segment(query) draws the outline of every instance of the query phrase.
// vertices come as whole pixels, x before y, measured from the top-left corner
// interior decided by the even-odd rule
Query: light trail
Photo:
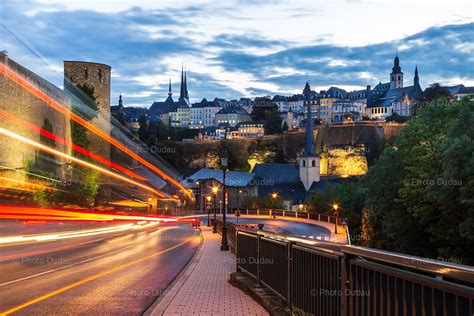
[[[132,171],[113,162],[99,155],[93,153],[88,150],[69,141],[55,134],[19,118],[7,112],[0,109],[0,117],[7,119],[16,123],[28,129],[52,140],[65,146],[71,147],[74,150],[99,162],[121,171],[129,175],[130,176],[140,180],[146,181],[147,179],[137,174]]]
[[[56,290],[26,302],[20,305],[3,312],[0,315],[6,315],[11,314],[34,304],[42,301],[51,297],[59,294],[86,283],[93,281],[97,279],[122,270],[129,267],[134,265],[156,257],[182,246],[189,242],[195,238],[194,233],[193,236],[187,239],[180,243],[160,251],[154,254],[120,265],[116,267],[94,275]]]
[[[39,190],[57,191],[58,189],[41,184],[39,184],[31,182],[19,180],[0,176],[0,180],[3,180],[9,182],[22,185],[27,187],[28,188],[35,188]]]
[[[35,96],[49,106],[66,116],[108,142],[128,155],[141,163],[153,171],[179,188],[188,198],[192,199],[193,194],[177,181],[158,168],[141,157],[125,146],[116,139],[104,132],[100,129],[65,107],[53,99],[9,68],[5,65],[0,63],[0,73],[13,81],[21,87]]]
[[[18,219],[47,220],[62,220],[67,221],[71,220],[78,221],[109,221],[120,220],[133,221],[156,222],[166,222],[175,221],[177,219],[152,216],[129,214],[103,213],[94,212],[74,211],[61,209],[33,207],[15,206],[2,206],[0,209],[0,218],[6,218],[10,219],[14,218]]]
[[[105,234],[131,230],[144,229],[150,227],[155,226],[159,224],[159,222],[154,222],[150,223],[146,222],[138,222],[140,223],[127,224],[110,227],[95,229],[83,230],[71,231],[62,233],[58,233],[40,234],[34,235],[14,236],[0,237],[0,245],[17,245],[26,243],[39,242],[53,241],[76,238],[82,237],[86,237]]]
[[[98,171],[102,173],[122,181],[135,185],[155,194],[161,197],[171,197],[167,194],[153,188],[128,178],[106,169],[72,156],[54,149],[22,136],[10,131],[0,127],[0,134],[4,135],[24,143],[32,146],[38,149],[53,155],[75,162],[75,163]]]

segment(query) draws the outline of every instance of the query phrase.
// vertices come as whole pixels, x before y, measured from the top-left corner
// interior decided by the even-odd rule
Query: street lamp
[[[276,200],[278,196],[279,195],[275,192],[273,192],[271,196],[272,196],[273,203],[272,206],[273,204],[272,209],[274,212],[275,208]]]
[[[242,194],[242,190],[239,189],[237,197],[237,211],[240,212],[240,195]]]
[[[218,187],[213,185],[212,190],[214,197],[214,206],[213,204],[214,212],[214,218],[213,229],[213,233],[217,233],[216,219],[217,221],[216,214],[217,209],[216,200],[216,196],[218,191]]]
[[[226,170],[228,163],[228,153],[226,149],[223,149],[221,155],[221,164],[223,168],[223,201],[224,205],[223,210],[223,216],[222,233],[221,250],[224,251],[228,251],[229,247],[227,237],[226,216],[227,211],[226,188],[226,180],[225,182],[226,174]]]
[[[206,204],[208,217],[207,222],[207,227],[208,227],[212,226],[210,224],[210,215],[211,201],[212,197],[210,196],[206,196],[207,203]]]
[[[335,229],[334,231],[336,235],[338,233],[337,230],[338,213],[338,208],[339,208],[338,204],[334,203],[333,206],[334,213],[335,217]]]

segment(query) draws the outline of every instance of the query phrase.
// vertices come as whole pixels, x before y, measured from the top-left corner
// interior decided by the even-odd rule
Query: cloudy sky
[[[173,83],[173,90],[178,94],[181,63],[188,69],[188,86],[192,101],[217,97],[228,99],[270,94],[291,94],[300,92],[308,79],[316,91],[336,85],[350,90],[387,81],[396,49],[400,57],[406,85],[412,82],[414,67],[418,64],[422,87],[434,83],[474,85],[474,10],[472,1],[385,0],[309,1],[252,0],[220,1],[192,1],[48,0],[6,1],[0,2],[0,50],[7,50],[9,56],[58,86],[62,86],[62,60],[84,60],[105,63],[112,66],[112,104],[122,93],[126,105],[148,106],[155,100],[163,100],[167,95],[167,84],[170,77]]]

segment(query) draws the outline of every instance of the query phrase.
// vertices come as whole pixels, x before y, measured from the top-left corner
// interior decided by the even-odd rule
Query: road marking
[[[18,279],[2,283],[0,283],[0,287],[12,284],[40,276],[65,269],[74,266],[94,260],[113,254],[135,246],[137,244],[133,244],[98,256],[91,258],[85,259],[81,261],[54,269],[46,271]],[[167,230],[173,229],[173,227],[168,227],[170,228],[163,228],[153,232],[154,233],[160,233]]]
[[[187,243],[192,240],[195,236],[195,232],[193,232],[193,236],[178,244],[174,246],[167,248],[152,255],[121,265],[117,267],[92,276],[59,289],[48,293],[44,295],[29,301],[21,305],[15,307],[9,310],[5,311],[0,314],[2,316],[8,315],[29,306],[51,297],[83,284],[84,284],[99,278],[113,273],[119,271],[136,264],[158,256],[164,253],[168,252],[181,246]]]

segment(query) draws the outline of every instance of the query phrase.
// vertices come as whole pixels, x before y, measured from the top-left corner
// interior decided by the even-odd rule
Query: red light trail
[[[67,159],[75,163],[98,171],[102,173],[117,179],[142,188],[155,194],[161,197],[165,197],[172,198],[167,194],[162,192],[151,187],[138,182],[96,165],[93,164],[72,156],[51,148],[22,136],[10,131],[0,127],[0,135],[4,135],[34,147],[40,150],[59,157]]]
[[[100,129],[65,107],[47,95],[39,89],[17,74],[15,72],[5,65],[0,63],[0,73],[13,81],[21,87],[35,96],[49,106],[66,116],[108,142],[125,153],[150,169],[179,188],[188,198],[192,199],[192,193],[183,186],[177,181],[158,168],[141,157],[132,151],[117,140]]]
[[[10,120],[30,130],[48,138],[56,142],[66,146],[70,146],[74,150],[97,161],[116,169],[121,171],[137,179],[146,181],[146,178],[142,177],[130,170],[117,164],[110,161],[103,157],[93,153],[84,148],[66,140],[48,131],[33,124],[23,120],[11,114],[0,109],[0,117]]]

